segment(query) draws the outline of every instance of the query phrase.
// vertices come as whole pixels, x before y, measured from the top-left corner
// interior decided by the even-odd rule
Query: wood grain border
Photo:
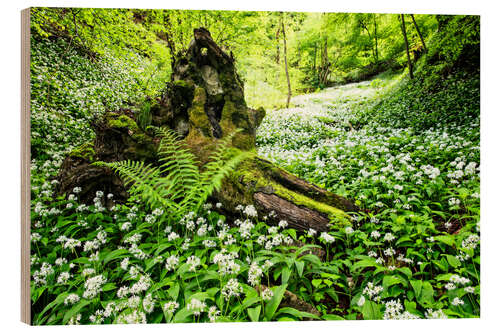
[[[21,321],[27,324],[31,325],[30,277],[31,279],[30,268],[30,204],[31,200],[30,177],[30,150],[31,145],[30,140],[30,14],[31,8],[21,10],[21,151],[21,252]]]

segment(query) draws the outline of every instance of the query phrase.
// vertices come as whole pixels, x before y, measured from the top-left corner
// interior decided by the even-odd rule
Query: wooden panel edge
[[[31,145],[30,140],[30,15],[31,9],[28,8],[21,11],[21,151],[21,252],[21,321],[31,326],[30,278],[31,280],[30,267],[30,208],[31,204],[30,173],[30,150]]]

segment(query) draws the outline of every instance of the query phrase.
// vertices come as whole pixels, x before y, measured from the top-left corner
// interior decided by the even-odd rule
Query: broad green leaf
[[[372,320],[379,319],[381,318],[380,307],[378,304],[372,301],[367,300],[363,305],[361,311],[363,315],[363,319],[368,320]]]
[[[128,252],[129,253],[127,249],[117,249],[106,254],[102,260],[103,264],[106,264],[112,260],[116,259],[120,259],[128,256]]]
[[[321,318],[325,320],[346,320],[340,316],[333,314],[326,314],[321,317]]]
[[[423,283],[421,280],[410,280],[410,283],[415,293],[415,297],[418,299],[419,299],[421,294]]]
[[[441,235],[437,236],[434,236],[434,239],[440,242],[453,247],[455,243],[454,237],[450,235]]]
[[[460,260],[455,257],[455,256],[450,255],[446,255],[446,258],[448,262],[452,267],[456,268],[460,266],[461,264]]]
[[[258,322],[259,320],[260,313],[261,309],[261,305],[256,306],[258,307],[252,308],[248,308],[247,311],[248,315],[252,322]]]
[[[404,284],[405,282],[400,276],[396,275],[392,275],[388,276],[384,276],[383,281],[383,286],[384,290],[388,290],[390,286],[397,284]]]
[[[268,320],[272,320],[276,311],[278,307],[281,302],[285,292],[288,285],[284,284],[276,287],[271,288],[273,292],[273,297],[269,300],[265,306],[265,318]]]
[[[362,260],[355,263],[351,266],[351,271],[354,272],[360,269],[368,267],[377,267],[378,265],[374,260],[364,259],[366,260]]]
[[[288,307],[284,307],[280,309],[279,310],[276,314],[276,315],[284,313],[294,316],[300,319],[305,318],[303,317],[315,319],[320,319],[318,316],[308,312],[300,311],[294,308]]]
[[[175,312],[174,318],[171,320],[175,323],[185,323],[189,322],[189,317],[193,315],[193,310],[188,310],[187,308],[183,308],[176,313]]]
[[[73,316],[78,314],[84,307],[91,303],[91,301],[90,300],[82,299],[79,302],[74,305],[71,309],[66,312],[62,320],[63,324],[66,324]]]
[[[301,261],[295,261],[295,265],[297,269],[297,274],[298,272],[299,277],[302,277],[304,269],[305,263]]]

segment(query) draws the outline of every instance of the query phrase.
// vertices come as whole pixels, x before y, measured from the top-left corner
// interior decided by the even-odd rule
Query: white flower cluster
[[[86,280],[84,284],[85,290],[83,294],[83,298],[90,299],[94,298],[95,297],[102,291],[102,287],[107,280],[103,275],[97,275]]]
[[[392,300],[385,302],[385,309],[383,319],[386,320],[394,319],[398,319],[401,314],[403,307],[399,299],[395,299],[397,300]]]
[[[448,201],[449,206],[459,206],[460,204],[460,200],[457,198],[451,197]]]
[[[274,295],[271,289],[270,288],[266,288],[262,291],[261,296],[264,301],[269,301]]]
[[[437,168],[430,165],[423,165],[422,167],[421,165],[421,169],[430,179],[434,179],[437,178],[440,174],[440,170]]]
[[[33,275],[33,279],[36,285],[43,285],[47,284],[47,277],[48,277],[54,273],[54,269],[53,268],[49,263],[45,262],[43,262],[41,266],[40,270],[34,272]]]
[[[384,241],[390,242],[394,240],[396,238],[393,234],[388,232],[388,234],[387,232],[384,236]]]
[[[215,322],[217,318],[220,314],[221,313],[220,310],[218,310],[216,306],[211,306],[208,310],[207,314],[211,323]]]
[[[372,282],[368,282],[366,286],[363,291],[363,294],[366,295],[371,299],[378,302],[380,299],[380,294],[384,289],[382,286],[378,285],[379,286],[376,285]]]
[[[186,262],[189,266],[189,271],[196,271],[196,268],[200,265],[201,261],[200,258],[197,257],[193,255],[193,256],[188,257]]]
[[[259,284],[261,276],[263,275],[263,271],[258,265],[256,262],[252,262],[252,263],[249,268],[248,273],[248,282],[251,286],[255,286],[258,284]]]
[[[332,236],[326,232],[322,232],[319,238],[325,242],[325,243],[329,244],[334,242],[336,237]]]
[[[250,221],[248,220],[242,221],[239,227],[239,231],[242,238],[246,239],[250,238],[251,234],[251,230],[254,228],[254,224]]]
[[[476,234],[472,234],[462,241],[462,248],[466,249],[471,250],[476,248],[480,240],[480,237]]]
[[[244,208],[243,212],[246,216],[256,218],[258,215],[257,211],[253,205],[249,205]]]
[[[284,229],[285,228],[288,226],[288,222],[286,220],[282,220],[280,221],[279,221],[278,225],[279,227]]]
[[[233,275],[237,274],[240,270],[240,265],[235,262],[235,260],[239,255],[235,252],[228,252],[224,249],[215,255],[213,259],[213,263],[218,265],[218,270],[219,274],[223,276],[228,275]]]
[[[64,304],[67,305],[71,305],[77,303],[80,299],[80,298],[77,294],[73,293],[72,293],[65,297]]]
[[[179,305],[180,304],[174,301],[169,301],[163,305],[163,310],[167,313],[171,315],[174,313],[175,313],[176,309],[178,309]]]
[[[428,319],[446,319],[448,318],[446,314],[444,313],[442,309],[435,310],[431,309],[427,309],[425,316]]]
[[[205,311],[206,306],[207,306],[205,302],[203,302],[195,298],[192,298],[190,302],[188,303],[187,308],[188,310],[192,310],[194,315],[198,316],[203,312]]]
[[[243,291],[242,287],[239,283],[237,279],[233,278],[231,278],[223,287],[221,290],[221,293],[224,297],[227,302],[231,297],[235,296],[236,297],[240,295]]]
[[[124,312],[120,314],[117,318],[117,323],[122,324],[147,324],[146,314],[144,312],[137,309],[134,309],[132,312],[128,313],[129,312]]]

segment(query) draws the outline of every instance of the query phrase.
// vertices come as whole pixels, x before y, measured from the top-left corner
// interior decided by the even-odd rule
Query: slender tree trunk
[[[314,51],[313,68],[313,73],[316,77],[316,66],[317,50],[317,44],[315,41],[314,47]]]
[[[324,41],[324,43],[321,55],[321,65],[319,73],[319,83],[325,85],[326,85],[329,73],[329,65],[330,67],[328,56],[328,40],[327,36],[325,36]]]
[[[378,59],[377,38],[376,35],[376,21],[375,24],[375,35],[373,38],[369,30],[368,26],[369,22],[365,23],[364,21],[360,20],[359,23],[362,28],[366,31],[370,40],[374,40],[376,42],[370,45],[371,47],[372,55],[375,63]]]
[[[375,59],[377,63],[378,61],[378,56],[379,58],[378,51],[378,42],[377,31],[377,27],[376,14],[374,14],[374,30],[375,48]]]
[[[406,49],[407,58],[409,71],[410,79],[412,79],[414,78],[413,73],[413,66],[411,60],[409,51],[409,47],[407,37],[405,23],[404,14],[401,14],[401,27],[405,43]]]
[[[289,75],[287,59],[287,55],[286,38],[284,20],[284,14],[282,13],[281,21],[283,38],[284,51],[284,55],[285,71],[287,80],[288,90],[287,102],[286,107],[288,108],[289,106],[292,92],[291,91],[291,85]]]
[[[418,35],[420,39],[423,46],[424,52],[427,52],[427,48],[422,35],[419,29],[413,14],[410,14],[411,17],[414,25],[416,29]]]
[[[183,21],[181,16],[180,15],[181,12],[177,11],[178,16],[177,19],[178,33],[180,43],[177,45],[180,45],[180,49],[184,52],[186,50],[185,47],[186,43],[185,42],[185,38],[182,25],[183,25]],[[188,41],[189,43],[189,40]]]
[[[165,28],[165,32],[167,43],[168,46],[170,51],[171,57],[171,66],[172,70],[174,69],[174,65],[176,57],[176,51],[175,44],[172,39],[172,25],[170,19],[170,14],[167,13],[164,17]]]
[[[279,39],[280,31],[281,27],[279,25],[278,28],[276,32],[276,54],[275,61],[276,59],[276,64],[279,64],[280,62],[280,43]]]

